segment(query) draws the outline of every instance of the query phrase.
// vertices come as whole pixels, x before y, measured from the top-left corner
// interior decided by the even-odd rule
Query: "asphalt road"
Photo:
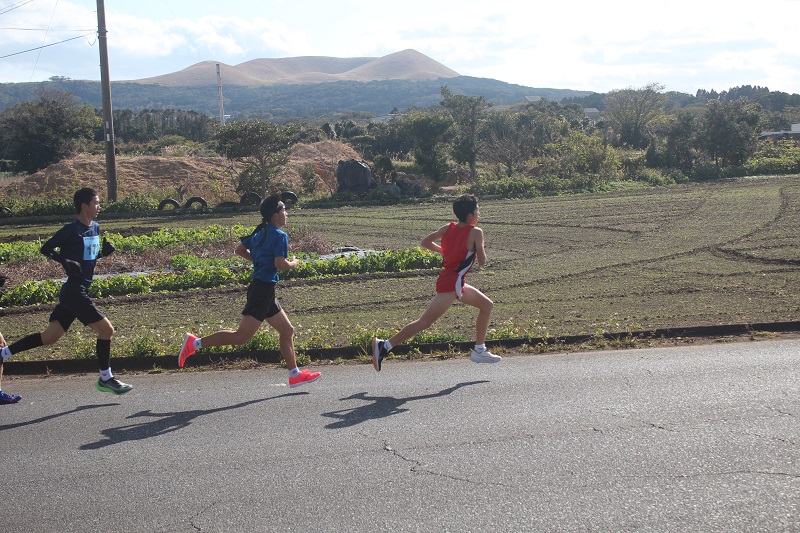
[[[3,388],[25,396],[20,404],[0,407],[0,531],[160,531],[195,532],[280,531],[800,531],[800,340],[782,340],[592,353],[508,356],[498,365],[476,365],[465,359],[436,362],[387,361],[379,374],[367,365],[323,367],[323,379],[300,389],[288,389],[283,369],[125,375],[136,390],[120,398],[94,390],[91,376],[38,378],[6,377]]]

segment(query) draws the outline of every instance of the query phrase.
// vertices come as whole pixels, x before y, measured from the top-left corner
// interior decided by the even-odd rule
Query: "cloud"
[[[773,90],[800,92],[800,47],[795,46],[796,21],[800,16],[800,0],[771,0],[770,6],[742,11],[729,4],[679,0],[644,10],[639,0],[619,0],[611,5],[573,0],[522,4],[508,0],[463,0],[457,5],[420,0],[405,0],[401,3],[358,0],[319,2],[237,0],[222,4],[205,0],[139,0],[106,6],[112,79],[137,79],[175,71],[209,59],[234,65],[257,58],[320,55],[339,57],[377,57],[409,48],[417,50],[461,74],[489,78],[530,86],[603,91],[658,82],[668,89],[692,93],[699,88],[725,89],[744,84],[768,86]],[[98,80],[95,0],[41,0],[4,14],[3,24],[45,28],[51,17],[59,23],[47,35],[47,43],[78,35],[73,29],[90,30],[86,38],[32,53],[0,60],[0,81],[24,81],[57,75]],[[0,50],[22,50],[42,45],[44,31],[0,31]]]

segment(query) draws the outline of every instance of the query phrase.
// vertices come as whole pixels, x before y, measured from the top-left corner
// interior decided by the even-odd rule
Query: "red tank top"
[[[466,245],[470,231],[474,227],[469,225],[459,226],[455,222],[451,222],[448,228],[442,237],[441,244],[443,259],[443,268],[437,280],[436,293],[456,292],[456,298],[461,298],[463,294],[464,278],[473,265],[476,257],[475,252],[467,249]]]
[[[441,239],[441,244],[443,259],[443,270],[456,271],[460,270],[462,263],[468,256],[468,251],[466,245],[468,237],[474,226],[468,225],[458,226],[457,222],[451,222],[448,228]]]

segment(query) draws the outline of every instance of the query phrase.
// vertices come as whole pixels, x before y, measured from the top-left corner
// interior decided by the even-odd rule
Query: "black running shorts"
[[[272,282],[267,282],[257,279],[253,279],[249,286],[247,294],[247,302],[242,313],[244,315],[249,315],[262,322],[266,319],[276,315],[281,311],[281,307],[275,296],[275,289],[276,283]]]
[[[84,325],[89,325],[104,319],[106,315],[97,308],[92,300],[88,295],[87,288],[79,284],[65,283],[60,290],[59,301],[50,316],[49,321],[58,321],[62,327],[66,332],[76,318]]]

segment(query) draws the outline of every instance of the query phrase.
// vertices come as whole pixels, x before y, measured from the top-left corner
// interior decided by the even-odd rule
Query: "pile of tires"
[[[242,195],[239,202],[222,202],[216,207],[221,208],[229,208],[241,206],[258,206],[261,202],[261,196],[254,192],[249,192]],[[184,209],[197,209],[204,210],[208,208],[207,200],[199,196],[195,196],[188,199],[183,206]],[[158,210],[172,210],[181,208],[180,204],[177,200],[170,198],[166,198],[159,203]],[[285,191],[280,194],[282,200],[287,207],[293,206],[298,202],[298,198],[296,194],[290,191]],[[3,207],[0,207],[0,216],[3,216],[2,211]]]

